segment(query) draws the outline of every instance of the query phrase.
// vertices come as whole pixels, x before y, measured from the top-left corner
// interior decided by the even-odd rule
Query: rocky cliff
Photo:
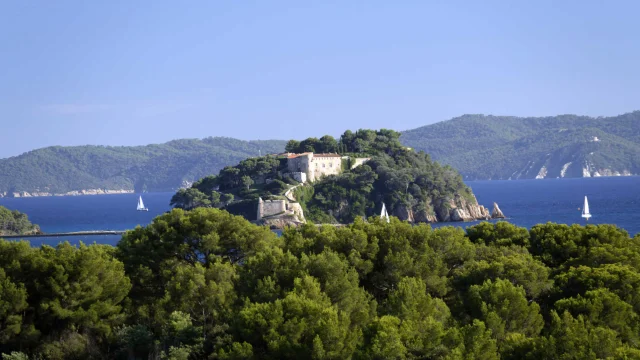
[[[494,219],[504,219],[505,217],[498,205],[498,204],[494,202],[493,205],[493,210],[491,214],[491,217]]]
[[[466,198],[456,194],[453,198],[437,202],[436,204],[419,204],[411,208],[404,205],[397,206],[390,213],[401,220],[414,223],[423,222],[427,223],[444,222],[452,222],[482,220],[488,220],[494,218],[505,218],[501,211],[498,210],[500,216],[493,217],[488,209],[481,205],[479,205],[474,195],[472,199],[467,200]],[[494,203],[494,212],[498,204]]]
[[[252,223],[263,226],[267,226],[271,229],[283,229],[289,226],[297,227],[305,223],[305,222],[300,221],[298,217],[294,215],[284,215],[282,216],[276,216],[255,221]]]

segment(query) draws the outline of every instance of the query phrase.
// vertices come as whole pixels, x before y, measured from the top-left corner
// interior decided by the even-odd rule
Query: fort
[[[257,219],[258,221],[269,218],[280,217],[291,217],[302,223],[306,222],[301,206],[297,203],[289,202],[286,200],[264,200],[259,197],[257,211]]]
[[[289,153],[279,154],[278,156],[286,157],[287,161],[287,172],[281,175],[290,177],[301,183],[313,182],[329,175],[337,175],[341,173],[344,168],[352,169],[363,164],[371,158],[352,158],[348,156],[344,156],[334,153],[317,153],[307,152],[298,154]],[[256,218],[258,222],[268,223],[304,223],[306,222],[302,208],[290,195],[286,195],[294,188],[290,188],[285,195],[288,199],[276,200],[268,200],[258,199],[257,212]]]
[[[324,176],[331,175],[336,175],[343,171],[343,161],[349,161],[351,169],[363,164],[371,158],[352,158],[334,153],[317,153],[307,152],[298,154],[287,153],[287,167],[290,176],[299,181],[305,183],[307,180],[312,182],[319,179]]]

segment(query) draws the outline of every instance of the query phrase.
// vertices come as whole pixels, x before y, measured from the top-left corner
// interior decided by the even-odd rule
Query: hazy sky
[[[640,26],[637,21],[639,1],[200,1],[0,1],[0,157],[12,156],[33,149],[51,145],[105,144],[110,145],[138,145],[188,137],[227,136],[245,139],[286,139],[342,133],[345,129],[372,128],[410,129],[467,113],[528,116],[564,114],[614,115],[640,109]]]

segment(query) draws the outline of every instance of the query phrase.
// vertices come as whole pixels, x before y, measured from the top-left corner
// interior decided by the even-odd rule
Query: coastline
[[[107,195],[116,194],[127,194],[134,193],[134,190],[116,189],[118,190],[100,189],[84,189],[80,190],[75,190],[64,193],[53,193],[36,191],[32,192],[21,191],[19,192],[0,192],[0,198],[18,198],[41,197],[50,197],[73,196]]]
[[[626,173],[625,174],[613,175],[601,175],[574,177],[557,177],[523,178],[515,178],[517,179],[507,178],[506,179],[500,178],[495,179],[489,178],[477,178],[469,179],[468,177],[464,177],[464,182],[487,181],[516,181],[539,180],[568,180],[585,179],[612,178],[616,178],[635,177],[640,176],[640,174]]]
[[[77,196],[105,195],[120,194],[132,194],[137,192],[131,189],[83,189],[81,190],[74,190],[63,193],[54,193],[39,191],[0,192],[0,198],[18,198],[41,197],[54,197]],[[510,181],[545,180],[573,180],[582,179],[615,178],[636,177],[640,176],[639,174],[621,174],[619,175],[601,175],[581,177],[558,177],[554,178],[550,177],[540,178],[499,179],[483,178],[472,178],[474,179],[465,178],[463,182],[467,183],[493,181],[499,182],[502,181]],[[153,192],[165,192],[161,190],[159,191],[150,191]],[[176,191],[172,189],[171,191]]]
[[[122,235],[127,231],[115,230],[96,230],[94,231],[80,231],[76,232],[54,233],[48,233],[21,235],[4,235],[0,236],[0,238],[8,239],[25,238],[53,237],[68,236],[76,236],[99,235]]]

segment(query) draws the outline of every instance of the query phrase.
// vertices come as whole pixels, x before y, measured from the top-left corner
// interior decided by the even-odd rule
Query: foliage
[[[171,206],[187,210],[199,207],[212,207],[225,208],[237,214],[245,214],[234,212],[229,205],[235,201],[239,202],[257,200],[260,196],[266,198],[275,195],[282,195],[289,187],[280,174],[286,169],[286,160],[270,155],[262,157],[257,157],[241,160],[237,166],[227,166],[221,170],[217,176],[211,175],[196,181],[189,189],[180,189],[171,199]]]
[[[16,210],[10,210],[0,205],[0,235],[11,235],[33,233],[41,232],[38,226],[31,223],[28,219],[27,215]]]
[[[0,344],[4,352],[19,351],[41,354],[44,358],[55,359],[92,357],[105,351],[115,328],[126,320],[121,308],[131,287],[129,278],[125,275],[123,263],[114,258],[114,250],[111,246],[98,245],[74,247],[65,242],[54,248],[47,246],[32,249],[27,242],[0,241],[0,285],[0,320],[1,326]]]
[[[403,144],[428,153],[435,159],[452,166],[461,172],[466,179],[534,179],[544,166],[547,178],[566,177],[583,177],[583,168],[589,167],[592,171],[598,170],[601,175],[606,174],[605,169],[615,172],[629,171],[634,174],[640,173],[640,161],[637,155],[640,151],[640,110],[630,113],[612,117],[598,118],[570,115],[562,115],[553,117],[525,118],[502,116],[467,115],[403,132],[401,139]],[[593,141],[596,136],[600,141]]]
[[[358,154],[363,156],[379,154],[391,149],[389,147],[397,147],[397,140],[400,134],[392,130],[384,129],[377,131],[366,129],[360,129],[354,133],[348,130],[337,140],[327,134],[319,139],[315,138],[309,138],[299,142],[295,140],[290,140],[285,147],[285,150],[292,153],[302,153],[306,152],[323,153]]]
[[[25,191],[32,192],[64,193],[75,190],[90,189],[125,189],[138,191],[170,191],[182,186],[184,181],[190,182],[251,156],[256,156],[260,153],[274,153],[281,152],[285,145],[285,141],[243,141],[230,138],[210,137],[203,139],[185,139],[172,141],[162,144],[128,147],[94,146],[81,146],[67,147],[55,146],[31,151],[18,156],[0,160],[0,194]]]
[[[285,229],[281,236],[220,209],[200,208],[190,211],[175,209],[156,218],[150,225],[126,232],[116,248],[100,245],[73,247],[67,243],[36,248],[25,242],[0,241],[0,346],[4,359],[283,359],[306,358],[333,359],[559,359],[636,358],[640,353],[640,263],[638,259],[640,237],[630,238],[627,233],[610,225],[566,226],[549,223],[534,226],[530,231],[504,223],[475,225],[468,229],[414,225],[393,218],[389,224],[375,217],[365,221],[359,218],[345,227],[307,225]]]

